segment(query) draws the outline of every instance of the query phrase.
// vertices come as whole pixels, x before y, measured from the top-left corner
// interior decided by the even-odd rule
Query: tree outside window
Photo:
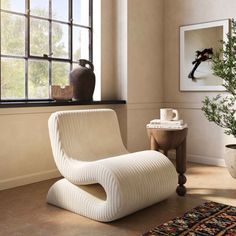
[[[1,84],[1,100],[11,100],[50,99],[50,85],[57,85],[64,86],[69,83],[69,73],[76,62],[81,58],[92,60],[92,0],[5,0],[1,0]]]

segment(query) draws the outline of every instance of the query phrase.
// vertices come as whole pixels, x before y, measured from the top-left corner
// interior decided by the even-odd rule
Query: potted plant
[[[236,22],[233,20],[231,20],[231,27],[229,32],[227,35],[227,41],[221,41],[223,46],[221,50],[213,54],[212,61],[212,66],[213,74],[222,78],[223,80],[223,85],[225,88],[227,93],[219,94],[211,99],[207,96],[203,101],[203,105],[202,109],[206,117],[210,122],[214,122],[219,126],[225,129],[225,134],[232,135],[236,138],[236,79]],[[232,177],[236,178],[236,144],[229,144],[231,145],[226,145],[226,149],[224,157],[226,165]]]

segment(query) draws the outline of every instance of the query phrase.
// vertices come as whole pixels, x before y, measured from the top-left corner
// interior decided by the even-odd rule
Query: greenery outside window
[[[92,0],[1,0],[1,28],[0,32],[1,36],[1,46],[0,50],[1,62],[0,71],[1,75],[0,86],[0,101],[17,101],[46,100],[50,100],[50,85],[59,85],[64,86],[69,84],[69,73],[77,63],[78,59],[82,58],[92,61]]]

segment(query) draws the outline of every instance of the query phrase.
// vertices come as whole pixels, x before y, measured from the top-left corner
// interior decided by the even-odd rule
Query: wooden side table
[[[187,180],[184,174],[186,171],[186,143],[188,128],[180,129],[175,129],[153,128],[147,128],[147,132],[150,139],[151,145],[151,149],[159,151],[159,150],[163,150],[165,155],[167,156],[169,150],[174,149],[176,149],[176,168],[178,175],[179,173],[178,180],[178,184],[179,184],[176,190],[179,196],[184,196],[186,192],[186,187],[183,185],[185,184]]]

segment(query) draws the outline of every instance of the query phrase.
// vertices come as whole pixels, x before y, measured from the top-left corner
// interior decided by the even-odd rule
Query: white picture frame
[[[212,48],[213,53],[219,50],[222,45],[221,40],[227,41],[227,34],[229,31],[229,19],[210,22],[191,25],[181,26],[180,29],[180,91],[224,91],[225,89],[222,85],[222,79],[214,75],[213,75],[211,67],[211,60],[209,59],[199,62],[198,68],[194,70],[194,67],[198,58],[197,55],[197,51],[203,53],[208,50]],[[205,55],[211,55],[210,53]]]

